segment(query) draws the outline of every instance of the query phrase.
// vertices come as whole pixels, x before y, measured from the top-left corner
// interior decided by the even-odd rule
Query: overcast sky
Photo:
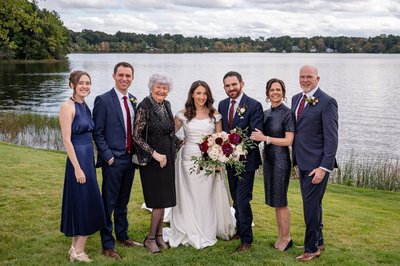
[[[187,37],[191,36],[216,37],[222,38],[231,37],[249,36],[253,38],[264,37],[276,37],[287,35],[294,37],[335,36],[369,37],[384,34],[400,35],[400,0],[251,0],[106,0],[38,0],[39,7],[56,11],[64,22],[65,26],[74,31],[79,31],[87,29],[113,34],[118,31],[148,34],[181,34]]]

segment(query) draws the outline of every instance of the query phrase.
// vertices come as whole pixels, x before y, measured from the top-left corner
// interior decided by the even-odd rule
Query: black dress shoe
[[[287,245],[283,251],[287,251],[289,249],[293,246],[293,243],[292,238],[288,243]]]

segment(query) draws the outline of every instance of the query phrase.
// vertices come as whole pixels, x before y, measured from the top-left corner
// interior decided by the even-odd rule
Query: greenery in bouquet
[[[191,160],[194,161],[194,166],[190,169],[190,173],[203,171],[204,169],[207,176],[223,168],[227,165],[235,169],[236,176],[239,176],[245,169],[246,157],[250,149],[256,147],[256,143],[247,136],[247,129],[234,128],[236,129],[231,130],[229,134],[225,132],[218,132],[211,135],[204,136],[199,144],[199,148],[201,152],[201,156],[192,156]]]

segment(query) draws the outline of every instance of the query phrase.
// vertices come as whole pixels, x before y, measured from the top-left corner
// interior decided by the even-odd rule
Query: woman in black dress
[[[162,229],[164,213],[164,208],[176,206],[175,181],[175,170],[174,166],[175,154],[175,132],[174,119],[169,102],[165,100],[172,87],[172,81],[166,74],[156,73],[150,77],[149,82],[150,95],[145,98],[138,106],[135,122],[133,139],[139,152],[150,159],[148,164],[139,168],[145,202],[147,207],[152,208],[150,231],[144,242],[144,246],[152,253],[160,252],[160,248],[164,249],[169,247],[164,241],[162,234]]]
[[[271,109],[264,111],[264,116],[263,131],[257,129],[252,133],[251,138],[257,141],[264,141],[264,168],[263,166],[266,204],[275,208],[275,212],[278,226],[278,237],[274,247],[281,251],[286,251],[294,244],[290,237],[290,213],[287,201],[287,192],[289,183],[291,168],[291,161],[288,146],[292,145],[294,137],[295,125],[290,109],[281,102],[285,99],[286,91],[284,81],[274,78],[267,82],[266,87],[266,91],[267,101],[271,101]]]

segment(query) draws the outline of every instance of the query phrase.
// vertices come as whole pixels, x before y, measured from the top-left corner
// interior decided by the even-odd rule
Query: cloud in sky
[[[118,31],[151,34],[181,34],[185,36],[192,36],[217,37],[222,38],[248,36],[254,38],[261,37],[276,37],[286,35],[295,37],[330,36],[349,36],[366,37],[387,34],[400,35],[400,0],[318,0],[314,1],[304,0],[160,0],[68,0],[48,1],[38,0],[39,7],[56,11],[69,29],[76,31],[87,29],[113,34]]]

